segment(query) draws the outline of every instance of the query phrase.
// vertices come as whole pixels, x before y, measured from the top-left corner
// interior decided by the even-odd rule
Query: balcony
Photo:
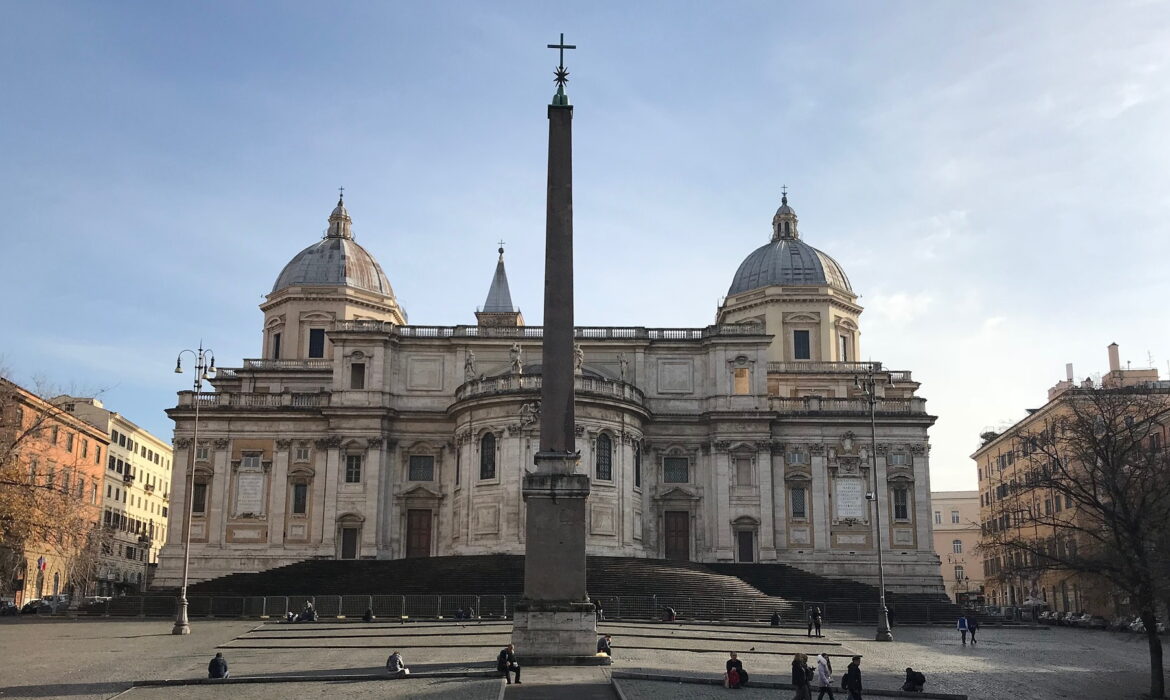
[[[132,484],[135,480],[135,476],[131,473],[127,472],[123,474],[123,482],[126,484]]]
[[[771,410],[781,414],[794,415],[869,415],[869,402],[865,399],[822,398],[818,397],[788,398],[773,397],[769,400]],[[875,414],[881,416],[926,416],[925,399],[915,397],[907,399],[879,399],[875,406]]]
[[[318,370],[332,371],[334,360],[315,358],[313,359],[243,359],[244,369],[265,370]]]
[[[811,361],[797,361],[767,362],[767,369],[769,373],[796,374],[835,374],[858,375],[866,373],[871,367],[875,373],[888,375],[893,383],[908,383],[913,382],[910,371],[901,371],[883,370],[881,362],[827,362]]]
[[[143,488],[144,492],[148,494],[154,493],[155,489],[155,484],[146,484]]]
[[[513,375],[508,375],[467,382],[456,389],[456,401],[487,396],[520,393],[538,393],[542,385],[542,377],[538,375]],[[574,382],[575,393],[579,395],[598,396],[643,405],[645,394],[634,386],[621,381],[592,377],[576,376]]]
[[[228,408],[245,408],[265,410],[296,410],[321,408],[329,405],[330,397],[329,393],[304,393],[202,392],[198,394],[191,392],[179,392],[179,407],[193,407],[197,402],[201,409]]]

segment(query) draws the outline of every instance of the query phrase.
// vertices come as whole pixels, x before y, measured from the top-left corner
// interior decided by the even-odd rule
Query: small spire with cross
[[[499,245],[498,252],[500,257],[500,261],[502,261],[504,250],[505,241],[501,239],[498,242],[498,247]]]
[[[787,204],[787,188],[786,184],[782,186],[782,204]]]
[[[339,205],[343,204],[344,189],[346,189],[342,186],[341,186],[337,189],[339,189]]]
[[[554,73],[554,81],[558,88],[553,100],[553,106],[568,106],[569,102],[567,96],[564,91],[565,86],[569,80],[569,73],[564,65],[564,50],[568,49],[572,50],[578,48],[574,45],[568,45],[564,43],[564,34],[560,33],[560,43],[547,45],[549,49],[557,49],[559,52],[559,64]]]

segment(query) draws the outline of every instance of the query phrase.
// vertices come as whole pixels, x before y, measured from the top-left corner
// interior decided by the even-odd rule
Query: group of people
[[[292,611],[288,611],[286,617],[286,621],[290,623],[297,622],[316,622],[318,619],[318,614],[312,602],[306,601],[300,614]]]
[[[795,700],[811,700],[813,687],[818,690],[818,700],[822,700],[827,693],[831,700],[835,700],[833,688],[833,672],[830,655],[826,653],[819,654],[815,659],[815,668],[809,666],[808,655],[798,652],[793,658],[791,681],[796,690]],[[861,700],[862,686],[862,679],[860,667],[861,656],[853,656],[841,681],[841,688],[847,692],[848,700]]]
[[[964,614],[958,618],[957,625],[957,629],[961,635],[963,645],[967,645],[967,639],[969,633],[970,635],[970,640],[973,645],[977,643],[976,637],[976,633],[979,627],[978,622],[974,615],[968,615]]]

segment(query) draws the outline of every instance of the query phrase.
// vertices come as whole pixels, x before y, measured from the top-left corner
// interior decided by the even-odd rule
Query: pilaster
[[[291,444],[289,440],[277,440],[273,463],[270,486],[272,497],[272,507],[267,514],[269,539],[271,545],[282,546],[284,541],[284,530],[287,519],[286,515],[288,491],[288,469]]]

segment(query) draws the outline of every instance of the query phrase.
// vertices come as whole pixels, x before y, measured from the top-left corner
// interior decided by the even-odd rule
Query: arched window
[[[609,481],[612,480],[612,440],[607,434],[603,433],[598,436],[596,443],[596,479]]]
[[[496,439],[493,433],[489,432],[482,435],[480,447],[480,479],[493,479],[496,475]]]
[[[963,552],[963,544],[960,539],[956,539],[952,541],[953,553],[960,554]]]

